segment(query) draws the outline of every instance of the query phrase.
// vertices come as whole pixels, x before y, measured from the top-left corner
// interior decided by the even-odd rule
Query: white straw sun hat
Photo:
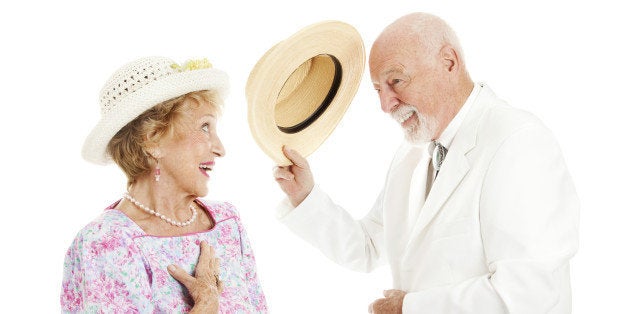
[[[228,78],[226,74],[218,69],[214,69],[206,59],[192,60],[181,66],[166,57],[147,57],[128,63],[115,72],[105,84],[100,94],[101,119],[87,137],[82,148],[82,157],[88,161],[100,164],[105,164],[112,161],[106,152],[106,148],[109,142],[118,131],[145,111],[160,103],[194,91],[207,90],[215,91],[220,99],[224,99],[229,87]]]
[[[248,103],[248,121],[251,132],[259,147],[279,165],[290,165],[290,161],[283,155],[282,148],[285,144],[306,157],[317,149],[332,132],[343,116],[357,91],[364,70],[365,56],[363,42],[359,33],[350,25],[337,21],[325,21],[306,27],[272,47],[257,63],[249,75],[246,88],[246,95]]]

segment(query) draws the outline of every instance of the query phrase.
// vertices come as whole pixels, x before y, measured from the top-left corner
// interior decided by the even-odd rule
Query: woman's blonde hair
[[[120,167],[127,177],[127,188],[136,182],[139,177],[149,174],[155,163],[154,157],[147,151],[148,147],[158,144],[164,135],[176,135],[176,127],[184,114],[194,106],[209,105],[212,110],[219,114],[223,101],[212,91],[204,90],[189,93],[163,102],[145,111],[118,131],[107,145],[107,154],[111,156],[112,160]]]

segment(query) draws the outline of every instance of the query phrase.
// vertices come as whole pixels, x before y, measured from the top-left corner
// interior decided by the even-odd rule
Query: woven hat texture
[[[293,35],[277,44],[265,53],[252,70],[247,81],[246,94],[248,105],[248,120],[251,133],[260,148],[279,165],[289,165],[290,161],[283,154],[282,147],[286,145],[297,151],[303,156],[307,156],[316,150],[332,132],[343,116],[358,89],[364,69],[365,57],[363,42],[357,30],[350,25],[339,21],[325,21],[305,27]]]
[[[219,98],[224,99],[229,88],[227,75],[223,72],[214,68],[205,60],[195,60],[181,66],[168,58],[162,57],[147,57],[128,63],[116,71],[105,84],[100,93],[100,107],[101,119],[87,137],[83,146],[82,155],[86,160],[99,164],[107,164],[112,160],[106,153],[106,147],[113,136],[123,127],[145,111],[160,103],[194,91],[207,90],[216,91]]]

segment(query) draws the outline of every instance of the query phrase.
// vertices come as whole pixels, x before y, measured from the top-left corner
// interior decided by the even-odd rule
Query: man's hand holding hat
[[[307,160],[296,151],[284,146],[283,149],[284,154],[292,163],[292,165],[284,166],[279,166],[274,168],[274,176],[281,188],[288,197],[292,205],[296,207],[307,197],[314,187],[314,179]]]

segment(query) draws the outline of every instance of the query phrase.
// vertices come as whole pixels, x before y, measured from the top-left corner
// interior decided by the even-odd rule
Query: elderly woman
[[[127,193],[80,231],[70,247],[65,258],[61,299],[62,311],[67,312],[172,313],[176,312],[221,313],[262,313],[267,311],[265,298],[257,277],[253,253],[236,209],[230,203],[202,200],[208,192],[207,184],[218,157],[224,156],[225,151],[216,131],[217,116],[228,84],[226,75],[204,60],[191,61],[181,66],[163,57],[150,57],[131,62],[120,69],[109,79],[101,93],[101,120],[87,138],[83,148],[83,157],[89,161],[102,164],[113,160],[127,176]]]

